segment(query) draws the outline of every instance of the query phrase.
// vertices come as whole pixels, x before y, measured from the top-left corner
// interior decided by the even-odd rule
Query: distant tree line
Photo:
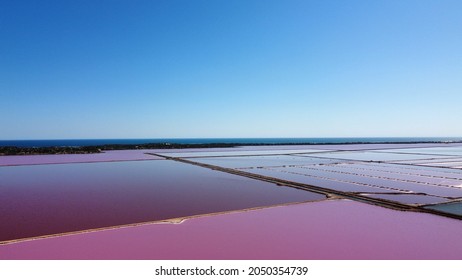
[[[96,147],[37,147],[16,147],[8,146],[6,147],[0,147],[0,155],[27,155],[50,154],[83,154],[98,153],[102,151]]]
[[[144,144],[113,144],[93,146],[70,147],[64,146],[40,147],[20,147],[12,146],[0,147],[0,155],[30,155],[53,154],[85,154],[100,153],[105,150],[120,150],[143,149],[174,149],[197,148],[212,148],[235,147],[236,144],[217,143],[205,144],[186,144],[164,143],[148,143]]]
[[[0,147],[0,155],[29,155],[52,154],[85,154],[100,153],[106,150],[122,150],[145,149],[175,149],[198,148],[227,148],[241,146],[267,146],[290,145],[341,145],[364,144],[371,144],[371,142],[346,142],[344,143],[202,143],[190,144],[168,143],[156,143],[134,144],[112,144],[93,146],[86,146],[72,147],[64,146],[42,147],[20,147],[12,146]],[[446,143],[439,141],[426,141],[424,142],[373,142],[373,144],[406,144],[429,143]],[[459,142],[450,142],[453,143],[461,143]]]

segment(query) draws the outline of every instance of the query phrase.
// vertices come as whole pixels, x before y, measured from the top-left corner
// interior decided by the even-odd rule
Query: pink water
[[[31,155],[9,156],[0,156],[0,166],[30,165],[45,164],[76,163],[95,162],[118,161],[145,160],[151,160],[162,159],[164,158],[145,154],[145,152],[149,152],[151,150],[123,150],[119,151],[108,151],[96,154],[74,154],[52,155]]]
[[[144,222],[210,213],[280,204],[325,199],[322,195],[216,171],[187,164],[164,160],[138,161],[36,165],[0,167],[0,241],[127,224]]]
[[[462,259],[462,221],[426,214],[396,211],[345,200],[336,201],[316,202],[237,213],[191,219],[179,224],[157,224],[22,242],[0,246],[0,259]]]

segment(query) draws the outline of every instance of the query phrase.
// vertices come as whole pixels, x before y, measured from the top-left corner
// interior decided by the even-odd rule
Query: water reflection
[[[0,193],[0,223],[2,227],[0,234],[0,241],[50,234],[133,223],[256,207],[292,202],[308,201],[324,199],[323,195],[276,185],[181,163],[164,160],[145,161],[47,165],[0,167]]]

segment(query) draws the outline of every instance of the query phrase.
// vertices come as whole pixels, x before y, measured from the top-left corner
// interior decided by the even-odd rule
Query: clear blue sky
[[[0,139],[101,138],[250,137],[349,137],[462,136],[462,1],[434,0],[315,1],[223,0],[82,1],[37,1],[1,0],[0,8]]]

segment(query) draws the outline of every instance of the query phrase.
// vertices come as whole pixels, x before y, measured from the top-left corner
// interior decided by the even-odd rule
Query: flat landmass
[[[422,144],[408,143],[401,144],[394,143],[310,145],[273,144],[192,144],[114,145],[98,146],[95,154],[16,155],[0,157],[1,196],[0,201],[0,223],[6,228],[0,232],[0,259],[272,259],[461,259],[462,203],[462,143],[428,142]]]
[[[308,145],[347,145],[370,144],[423,144],[456,143],[462,143],[462,141],[392,141],[394,142],[385,141],[381,142],[365,142],[323,143],[314,143],[310,142],[304,143],[294,143],[290,142],[286,143],[191,143],[187,144],[175,143],[156,143],[134,144],[113,144],[86,146],[61,146],[39,147],[28,147],[6,146],[0,147],[0,156],[17,155],[36,155],[59,154],[91,154],[114,150],[131,150],[154,149],[173,149],[212,148],[230,148],[242,146],[263,146]]]

